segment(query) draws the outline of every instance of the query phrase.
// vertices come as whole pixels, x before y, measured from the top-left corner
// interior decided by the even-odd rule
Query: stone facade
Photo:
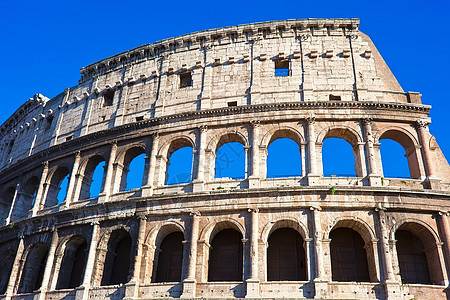
[[[428,299],[447,299],[450,269],[450,227],[449,223],[450,168],[435,139],[428,130],[430,106],[422,104],[420,94],[403,91],[368,36],[358,31],[358,19],[309,19],[257,23],[198,32],[139,47],[82,68],[80,83],[51,99],[39,94],[22,105],[0,128],[0,217],[3,223],[0,229],[0,299],[136,299],[170,297],[197,298]],[[282,229],[289,229],[301,244],[302,280],[272,280],[271,239]],[[290,138],[298,144],[301,154],[302,176],[282,178],[267,178],[267,147],[278,138]],[[353,148],[357,177],[323,177],[322,142],[331,137],[346,139]],[[361,241],[365,279],[345,280],[337,274],[342,271],[335,261],[339,228],[355,236],[354,243]],[[226,233],[238,237],[239,280],[212,280],[217,238]],[[245,179],[215,178],[216,151],[227,142],[240,142],[245,148]],[[382,139],[393,139],[405,148],[411,179],[384,178],[379,145]],[[414,237],[415,243],[421,245],[427,279],[405,283],[404,248],[398,241],[401,234]],[[168,185],[166,181],[170,154],[186,145],[193,148],[192,180],[185,184]],[[168,280],[161,265],[169,236],[181,261],[178,280]],[[126,176],[132,159],[141,154],[146,155],[142,188],[126,190]],[[104,160],[105,166],[101,191],[98,197],[90,198],[89,189],[94,168]],[[62,179],[70,173],[66,199],[58,204],[57,197]],[[183,234],[177,243],[175,233]]]

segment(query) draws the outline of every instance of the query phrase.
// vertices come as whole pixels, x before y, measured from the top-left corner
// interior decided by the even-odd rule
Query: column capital
[[[255,127],[259,127],[261,123],[260,120],[251,120],[250,122],[251,126],[255,128]]]
[[[311,206],[309,209],[311,210],[309,211],[321,211],[322,210],[320,206],[315,207]]]
[[[81,156],[81,151],[76,151],[75,153],[75,157],[78,158],[82,157]]]
[[[49,161],[44,161],[42,164],[44,168],[48,168],[49,166]]]
[[[248,212],[251,213],[258,213],[259,211],[259,209],[257,208],[248,208]]]
[[[208,130],[208,126],[206,125],[202,125],[198,126],[199,131],[202,133],[206,132]]]
[[[117,146],[118,143],[117,140],[112,140],[109,144],[112,146]]]
[[[363,124],[368,125],[372,124],[373,120],[373,118],[364,118],[361,120]]]
[[[450,212],[446,211],[440,211],[439,210],[438,215],[443,216],[450,216]]]
[[[200,217],[201,215],[202,214],[198,211],[193,211],[189,212],[189,215],[195,217]]]
[[[415,125],[417,129],[426,129],[431,122],[429,119],[420,119],[416,121]]]
[[[308,125],[310,124],[314,124],[316,119],[317,118],[313,115],[306,117],[305,120]]]
[[[159,138],[159,132],[152,132],[151,135],[153,139]]]

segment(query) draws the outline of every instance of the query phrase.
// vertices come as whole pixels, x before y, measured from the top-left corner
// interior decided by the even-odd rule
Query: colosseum
[[[428,130],[430,106],[421,103],[421,94],[403,90],[368,36],[358,30],[359,19],[303,19],[255,23],[196,32],[141,46],[102,60],[82,68],[79,83],[51,99],[37,93],[0,126],[0,299],[81,299],[230,298],[274,299],[279,298],[330,299],[449,299],[450,249],[450,168],[435,139]],[[322,155],[323,143],[327,138],[343,139],[351,145],[356,176],[325,176]],[[268,176],[269,145],[280,139],[290,140],[298,147],[300,171],[296,176]],[[380,147],[384,139],[396,141],[405,151],[410,177],[400,179],[384,175]],[[243,150],[243,177],[221,177],[217,170],[218,150],[229,143],[237,143]],[[187,180],[169,181],[172,155],[186,148],[192,160]],[[131,165],[140,157],[142,185],[130,186]],[[94,173],[101,169],[101,184],[94,180]],[[95,182],[100,187],[97,194],[91,190]]]

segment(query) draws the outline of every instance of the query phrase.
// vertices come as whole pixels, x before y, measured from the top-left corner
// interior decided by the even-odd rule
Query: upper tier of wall
[[[143,120],[188,112],[221,108],[229,106],[266,105],[283,102],[332,101],[356,101],[410,103],[427,113],[430,107],[421,105],[420,94],[404,92],[369,38],[358,30],[359,19],[306,19],[255,23],[198,32],[142,46],[102,60],[81,69],[82,76],[77,86],[67,89],[59,95],[51,99],[38,94],[21,106],[0,128],[0,169],[47,148],[91,133]],[[275,63],[285,60],[289,67],[288,76],[275,76]],[[184,73],[191,77],[191,86],[182,87],[180,81]]]

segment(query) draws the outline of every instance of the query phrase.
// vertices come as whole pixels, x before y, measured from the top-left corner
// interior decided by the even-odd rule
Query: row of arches
[[[328,234],[331,272],[330,280],[337,282],[378,282],[379,278],[372,266],[378,258],[370,255],[367,239],[371,236],[362,225],[346,219],[337,223]],[[274,223],[269,232],[265,249],[266,281],[308,281],[313,279],[308,270],[312,262],[308,254],[309,248],[303,227],[289,220]],[[396,242],[396,254],[401,282],[419,284],[442,284],[443,276],[437,263],[436,242],[429,230],[418,223],[407,222],[398,227],[394,234]],[[245,233],[241,227],[232,222],[223,221],[216,224],[210,233],[207,260],[207,281],[244,281],[245,247]],[[96,272],[102,275],[96,285],[105,286],[126,283],[131,279],[137,240],[126,228],[118,228],[102,236],[97,243],[95,265]],[[153,266],[150,275],[150,282],[181,282],[185,277],[186,270],[185,257],[187,243],[183,227],[164,224],[154,236]],[[51,290],[70,289],[82,285],[85,280],[85,272],[88,255],[88,242],[82,234],[76,234],[62,239],[56,248],[56,253],[52,269],[54,276],[49,283]],[[49,253],[49,246],[44,242],[38,242],[28,247],[23,253],[21,259],[24,263],[19,270],[17,293],[29,293],[41,288]],[[15,251],[9,250],[1,254],[2,264],[0,276],[0,294],[5,294],[15,259]]]
[[[266,134],[262,140],[267,146],[252,149],[247,138],[239,132],[227,133],[211,140],[205,148],[197,149],[197,145],[204,145],[186,136],[180,136],[172,140],[166,140],[160,148],[153,138],[151,150],[145,143],[138,143],[122,149],[113,155],[112,150],[104,149],[96,153],[87,155],[74,163],[55,164],[43,176],[44,182],[36,173],[17,188],[17,186],[4,187],[1,202],[3,218],[13,220],[25,217],[34,205],[35,199],[39,198],[38,208],[50,207],[58,205],[65,201],[74,201],[95,198],[101,194],[114,193],[140,188],[144,185],[160,186],[191,182],[195,179],[200,180],[200,176],[206,177],[206,181],[221,178],[242,179],[258,175],[262,178],[295,177],[302,177],[312,172],[312,160],[306,151],[315,151],[320,154],[322,165],[318,171],[325,176],[363,177],[369,172],[364,165],[366,161],[365,154],[361,147],[362,139],[352,128],[330,128],[319,134],[320,143],[307,148],[304,137],[294,128],[288,128],[273,130]],[[420,165],[418,161],[417,145],[405,131],[391,129],[383,132],[377,140],[389,142],[385,151],[381,143],[381,158],[389,162],[381,165],[391,167],[397,173],[391,174],[385,171],[386,175],[417,178],[421,178]],[[258,159],[267,167],[258,173],[256,165],[261,164]],[[392,144],[396,144],[397,150],[392,150]],[[405,168],[408,163],[409,171]],[[405,152],[407,157],[402,157]]]

